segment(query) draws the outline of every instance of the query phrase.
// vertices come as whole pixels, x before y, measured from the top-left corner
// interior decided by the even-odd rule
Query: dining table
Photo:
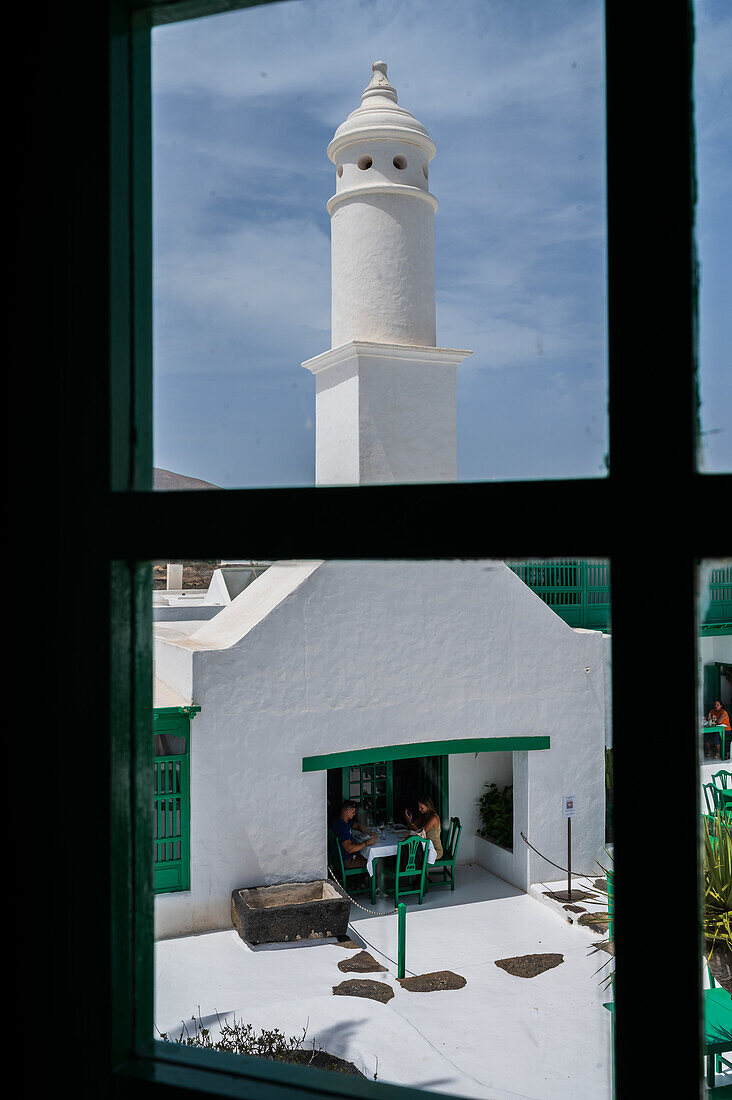
[[[399,844],[413,834],[406,827],[390,826],[378,826],[373,829],[378,835],[378,839],[362,851],[366,859],[366,869],[371,879],[371,903],[375,905],[377,879],[378,861],[397,854]],[[427,861],[430,865],[435,863],[437,857],[436,850],[430,839],[427,843]],[[366,837],[353,831],[354,839],[367,839]]]
[[[704,723],[702,729],[705,736],[709,734],[716,733],[720,734],[720,759],[724,760],[726,751],[726,742],[730,737],[731,731],[724,726],[720,725],[711,725]]]

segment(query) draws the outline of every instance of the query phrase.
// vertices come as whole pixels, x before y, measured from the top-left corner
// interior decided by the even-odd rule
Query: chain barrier
[[[355,900],[347,891],[337,878],[329,863],[328,869],[333,880],[343,891],[352,903],[357,907],[368,914],[373,917],[383,917],[393,915],[398,913],[398,908],[382,913],[378,913],[371,909],[365,907]]]
[[[346,890],[337,878],[329,863],[328,870],[332,879],[346,895],[353,904],[363,911],[374,917],[383,917],[398,914],[398,908],[393,909],[384,913],[376,913],[372,909],[368,909],[355,900]],[[398,970],[399,963],[367,940],[363,933],[354,928],[353,930],[356,936],[366,944],[371,950],[375,951],[390,963]],[[411,976],[414,976],[413,972],[405,968],[407,973]],[[349,927],[353,927],[351,922],[349,920]]]
[[[522,832],[519,833],[521,837],[527,845],[532,850],[548,863],[558,869],[579,879],[584,878],[589,879],[599,877],[598,872],[590,874],[576,872],[573,870],[571,871],[550,860],[531,844]],[[597,865],[604,871],[600,864]]]

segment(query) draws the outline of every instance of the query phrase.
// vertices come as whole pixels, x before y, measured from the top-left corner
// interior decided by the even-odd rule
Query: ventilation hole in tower
[[[341,178],[343,174],[343,168],[342,164],[337,166],[337,174],[338,178]]]
[[[425,179],[428,179],[429,173],[427,164],[423,164],[422,167],[422,171],[424,175]]]
[[[366,155],[359,158],[358,162],[358,168],[362,170],[367,170],[372,167],[373,162],[371,156]]]
[[[407,162],[406,158],[400,155],[398,155],[393,158],[393,166],[399,170],[404,170],[407,166]]]

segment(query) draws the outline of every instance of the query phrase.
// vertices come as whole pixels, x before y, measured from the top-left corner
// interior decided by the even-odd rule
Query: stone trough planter
[[[311,882],[293,883],[233,890],[231,906],[233,924],[241,938],[249,945],[298,941],[346,935],[350,911],[350,901],[329,880],[316,880]]]

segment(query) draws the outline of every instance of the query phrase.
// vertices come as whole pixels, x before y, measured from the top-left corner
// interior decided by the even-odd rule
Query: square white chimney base
[[[473,352],[457,349],[352,341],[302,363],[316,378],[316,484],[323,485],[443,482],[457,480],[456,417],[456,374],[458,364]]]

